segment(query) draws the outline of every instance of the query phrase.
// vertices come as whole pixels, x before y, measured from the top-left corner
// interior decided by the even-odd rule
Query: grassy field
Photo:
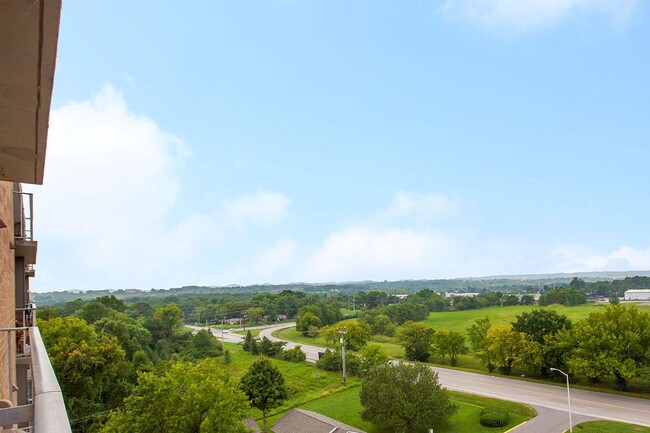
[[[271,412],[269,419],[272,421],[278,418],[291,408],[298,407],[316,411],[371,433],[377,432],[373,425],[362,420],[359,413],[361,409],[359,398],[360,380],[349,376],[347,386],[342,385],[340,374],[317,369],[312,363],[294,363],[273,359],[273,364],[277,366],[284,376],[290,391],[290,398],[283,406]],[[459,393],[451,392],[452,399],[459,407],[459,412],[452,417],[451,424],[442,432],[453,433],[478,432],[501,432],[534,416],[532,410],[526,406]],[[510,411],[513,419],[510,426],[503,429],[484,429],[478,423],[478,412],[487,405],[502,405]],[[243,351],[240,345],[233,343],[224,343],[224,348],[231,352],[231,363],[223,366],[235,380],[238,380],[258,357]],[[253,410],[252,414],[256,419],[261,420],[261,413],[257,410]]]
[[[299,406],[309,401],[359,385],[359,380],[353,377],[348,379],[348,386],[343,386],[340,374],[317,369],[311,363],[295,363],[273,359],[272,363],[278,367],[284,376],[289,389],[290,399],[281,407],[272,412],[275,413],[283,412],[293,407]],[[238,343],[224,343],[224,349],[230,350],[232,362],[224,367],[237,381],[259,357],[244,351]],[[261,413],[255,409],[252,414],[256,418],[261,418]]]
[[[451,399],[459,408],[458,412],[451,418],[448,426],[436,430],[437,433],[472,433],[493,432],[498,433],[506,431],[534,416],[534,411],[527,406],[465,394],[450,392]],[[370,433],[377,433],[378,429],[372,424],[361,419],[360,412],[362,408],[359,399],[359,386],[318,399],[309,402],[299,407],[320,413]],[[498,406],[511,413],[511,421],[508,426],[501,428],[487,428],[480,425],[479,420],[481,410],[487,406]],[[274,420],[283,415],[278,414]]]
[[[574,426],[574,432],[587,433],[650,433],[650,427],[647,427],[610,421],[591,421],[589,422],[585,422]]]
[[[545,307],[533,306],[513,306],[495,307],[473,310],[446,312],[438,312],[430,313],[427,319],[422,322],[436,330],[453,330],[465,334],[466,328],[476,320],[488,316],[493,326],[508,326],[517,316],[524,312],[529,312],[535,309],[550,309],[567,316],[574,321],[587,317],[591,312],[602,311],[606,304],[598,304],[590,303],[581,306],[567,307],[558,304]],[[330,347],[322,337],[311,338],[304,336],[293,328],[287,328],[272,333],[279,338],[299,343],[324,347]],[[380,345],[389,357],[395,359],[404,359],[404,350],[394,338],[375,335],[371,338],[371,343]],[[462,355],[459,359],[459,366],[472,369],[482,369],[480,362],[471,355]],[[642,311],[650,312],[650,305],[638,306]],[[440,360],[432,359],[433,363]]]
[[[244,336],[250,331],[252,336],[255,337],[257,337],[261,331],[262,331],[267,328],[254,328],[256,329],[251,329],[244,331],[238,331],[234,332],[235,334],[244,335]]]
[[[498,326],[507,326],[516,319],[516,316],[524,312],[529,312],[535,309],[550,309],[566,316],[573,321],[585,318],[592,312],[600,311],[604,310],[606,304],[599,304],[591,303],[578,306],[568,307],[556,304],[544,307],[534,306],[513,306],[495,307],[473,310],[446,312],[438,312],[430,313],[427,319],[423,322],[434,329],[439,330],[443,329],[456,331],[465,334],[466,328],[476,320],[487,316],[493,325]],[[636,306],[641,310],[650,313],[650,306],[644,305],[642,306]]]

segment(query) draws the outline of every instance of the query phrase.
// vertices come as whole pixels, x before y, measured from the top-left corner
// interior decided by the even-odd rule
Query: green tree
[[[328,327],[323,330],[322,334],[327,342],[334,346],[338,344],[343,332],[345,332],[344,341],[345,341],[346,349],[356,351],[361,349],[370,340],[370,328],[367,323],[352,321],[345,321],[333,326]]]
[[[261,322],[264,313],[264,309],[259,307],[251,307],[246,310],[246,318],[251,322],[258,324]]]
[[[55,318],[45,321],[39,321],[39,326],[53,367],[57,375],[61,380],[61,389],[66,398],[66,405],[71,419],[89,415],[106,409],[109,403],[121,400],[123,388],[115,385],[123,380],[128,372],[124,350],[120,347],[116,338],[105,334],[97,333],[93,327],[81,319],[71,316],[64,318]],[[85,424],[77,426],[81,431],[85,431]]]
[[[380,314],[375,317],[373,322],[371,325],[371,332],[373,335],[376,334],[383,335],[391,337],[395,335],[396,331],[396,326],[387,315]]]
[[[582,279],[578,277],[574,277],[569,284],[569,287],[574,290],[579,291],[583,291],[586,287],[586,282]]]
[[[637,309],[633,306],[627,308],[621,305],[608,305],[604,311],[594,312],[574,326],[573,335],[574,349],[568,363],[571,372],[584,375],[590,378],[612,375],[616,377],[618,385],[621,389],[625,389],[627,385],[627,380],[634,377],[638,368],[650,365],[650,315]]]
[[[465,337],[461,334],[455,331],[441,330],[435,333],[433,337],[433,351],[442,358],[443,364],[446,356],[449,356],[450,362],[452,366],[457,365],[458,356],[467,353],[468,349],[465,343]]]
[[[124,410],[112,412],[101,433],[174,433],[178,432],[199,433],[244,433],[248,431],[242,421],[248,415],[248,401],[227,372],[213,359],[207,359],[195,363],[176,363],[166,372],[160,375],[145,372],[139,376],[138,384],[124,402]]]
[[[379,345],[370,344],[363,347],[359,353],[360,359],[360,375],[366,375],[373,369],[380,366],[388,363],[389,359],[387,355]]]
[[[271,363],[269,359],[265,358],[261,358],[252,364],[248,371],[244,375],[241,379],[240,384],[240,388],[248,398],[252,406],[260,410],[263,416],[264,433],[267,433],[267,416],[270,410],[281,405],[288,397],[288,390],[286,386],[284,377],[278,368]]]
[[[398,336],[399,341],[405,348],[405,354],[407,359],[414,361],[420,361],[425,362],[429,360],[431,354],[430,350],[435,331],[423,324],[410,321],[403,324]]]
[[[322,324],[321,320],[314,314],[311,312],[304,312],[299,318],[296,325],[296,329],[301,332],[304,336],[308,336],[309,328],[314,327],[321,328]]]
[[[546,309],[536,309],[529,312],[525,312],[516,316],[516,320],[511,324],[514,331],[525,333],[533,341],[543,344],[545,336],[549,335],[553,335],[563,328],[571,329],[571,322],[567,316],[559,314],[555,311]]]
[[[507,375],[511,374],[513,368],[520,367],[524,367],[535,369],[539,367],[541,363],[541,349],[539,344],[530,340],[524,333],[515,331],[510,328],[491,328],[488,333],[483,343],[484,362],[489,363],[493,363],[502,373]]]
[[[151,334],[139,321],[127,316],[126,314],[110,309],[106,316],[96,321],[94,324],[96,330],[116,337],[121,346],[125,351],[128,359],[130,360],[136,352],[143,350],[148,353],[152,352],[150,346],[152,342]]]
[[[583,304],[587,302],[586,294],[584,292],[576,290],[572,288],[564,288],[562,289],[557,289],[551,290],[540,296],[539,303],[540,306],[545,306],[553,304],[561,304],[567,306],[574,306]]]
[[[485,316],[484,318],[474,320],[474,323],[467,328],[467,333],[470,343],[471,347],[474,352],[479,353],[482,351],[482,345],[484,341],[491,326],[490,322],[489,317]]]
[[[89,324],[92,324],[101,319],[107,315],[109,310],[104,304],[95,299],[91,301],[82,308],[76,312],[77,316],[85,321]]]
[[[437,373],[425,366],[420,364],[413,365],[409,364],[385,364],[372,369],[363,380],[360,393],[360,398],[363,408],[361,415],[364,420],[371,422],[381,430],[397,433],[413,433],[426,432],[427,428],[441,426],[456,412],[457,407],[451,403],[446,390],[439,385]]]
[[[195,334],[193,335],[186,350],[186,354],[193,359],[200,359],[212,357],[217,357],[222,355],[223,349],[221,342],[209,332],[205,330],[200,330]]]
[[[522,296],[519,303],[521,304],[519,305],[534,305],[535,301],[534,295],[530,294],[527,294]]]

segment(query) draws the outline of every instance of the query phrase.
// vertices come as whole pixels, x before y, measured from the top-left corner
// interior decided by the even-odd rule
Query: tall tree
[[[441,330],[435,333],[433,337],[433,348],[435,353],[441,356],[443,362],[448,355],[452,366],[457,365],[458,356],[467,352],[468,350],[465,344],[465,337],[461,334],[455,331]]]
[[[603,312],[594,312],[574,326],[573,335],[575,347],[568,362],[571,372],[593,378],[611,375],[616,376],[619,387],[623,389],[627,387],[627,380],[635,376],[638,368],[650,365],[650,315],[633,306],[627,308],[621,305],[608,305]]]
[[[241,379],[240,384],[240,388],[248,398],[252,406],[260,410],[263,415],[264,433],[267,433],[267,416],[270,410],[281,405],[288,397],[288,390],[286,386],[284,377],[277,367],[272,364],[268,358],[261,358],[252,364],[248,371],[244,375]]]
[[[488,333],[483,343],[483,358],[486,363],[493,363],[503,374],[510,375],[514,367],[524,367],[534,369],[538,368],[541,361],[541,349],[538,343],[530,341],[524,333],[515,331],[510,328],[491,328]]]
[[[341,337],[344,336],[345,346],[346,344],[346,349],[358,351],[370,340],[370,328],[368,324],[363,322],[349,321],[345,321],[329,327],[324,330],[323,334],[326,341],[333,345],[337,345]]]
[[[179,363],[172,365],[169,370],[161,375],[147,372],[140,374],[138,382],[131,395],[124,400],[124,410],[112,412],[101,433],[174,433],[178,432],[199,433],[217,432],[222,433],[244,433],[248,431],[242,421],[247,416],[248,404],[245,396],[227,372],[213,359],[207,359],[195,363]]]
[[[45,321],[39,321],[39,326],[53,367],[57,375],[61,380],[61,388],[66,398],[66,405],[71,418],[87,418],[95,412],[104,411],[109,402],[121,400],[123,388],[114,386],[125,377],[128,370],[125,360],[125,353],[115,337],[96,332],[94,328],[81,319],[71,316],[64,318],[55,318]],[[81,423],[75,427],[77,431],[85,431],[87,424]]]
[[[398,336],[399,340],[405,348],[405,354],[407,359],[414,361],[420,361],[425,362],[429,360],[431,353],[430,351],[433,340],[434,330],[421,323],[409,321],[403,324]]]
[[[513,330],[525,333],[533,341],[543,344],[545,336],[549,335],[553,335],[563,328],[571,329],[571,322],[567,316],[560,314],[553,310],[545,309],[536,309],[529,312],[525,312],[516,316],[516,320],[512,324]]]
[[[456,412],[457,407],[451,403],[446,390],[440,386],[437,373],[422,364],[385,364],[370,370],[367,376],[363,379],[360,394],[360,398],[363,408],[361,415],[364,420],[371,422],[384,431],[399,433],[417,433],[427,431],[427,428],[442,425],[452,415]]]

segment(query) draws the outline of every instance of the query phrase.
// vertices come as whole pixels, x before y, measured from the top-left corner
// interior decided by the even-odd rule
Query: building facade
[[[624,299],[627,300],[631,301],[638,300],[636,301],[650,300],[650,290],[646,289],[632,289],[634,290],[629,290],[625,291],[624,295]]]
[[[22,183],[43,184],[46,145],[53,86],[61,9],[61,0],[0,0],[0,431],[43,433],[66,433],[71,431],[62,395],[37,326],[35,310],[30,302],[30,283],[35,274],[37,242],[34,236],[34,212],[32,195],[23,191]]]

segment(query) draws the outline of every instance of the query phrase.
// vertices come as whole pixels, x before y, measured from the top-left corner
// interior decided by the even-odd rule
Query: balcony
[[[16,256],[24,258],[25,265],[32,265],[36,263],[37,249],[37,241],[34,240],[33,198],[33,194],[20,191],[21,190],[14,190],[14,214],[15,224],[14,231]]]
[[[62,394],[38,328],[35,324],[35,310],[31,308],[17,309],[17,321],[20,326],[13,328],[0,328],[7,342],[8,354],[8,382],[10,395],[17,393],[18,406],[14,406],[8,400],[0,401],[0,426],[4,427],[4,431],[13,431],[21,433],[70,433],[71,430]],[[15,343],[15,352],[11,349]]]

